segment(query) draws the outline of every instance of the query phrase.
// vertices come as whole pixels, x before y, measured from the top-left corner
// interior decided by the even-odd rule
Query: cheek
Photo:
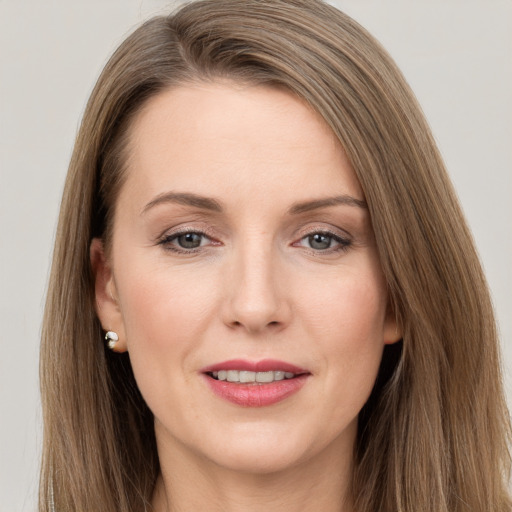
[[[212,318],[215,300],[211,292],[213,286],[211,281],[199,280],[185,271],[171,271],[167,265],[158,264],[151,266],[147,260],[143,263],[135,258],[125,261],[125,268],[119,268],[119,275],[124,277],[116,282],[120,300],[128,350],[132,367],[137,384],[147,404],[153,412],[161,411],[163,404],[171,408],[179,408],[184,406],[180,401],[180,394],[172,391],[181,388],[191,378],[194,359],[194,355],[199,349]]]
[[[151,264],[146,261],[143,269],[142,260],[133,259],[125,262],[126,268],[120,268],[119,275],[124,277],[116,283],[119,294],[128,349],[133,369],[141,390],[160,385],[169,379],[170,370],[177,377],[177,369],[181,370],[190,366],[191,356],[201,343],[214,315],[216,299],[212,292],[216,287],[214,275],[208,279],[198,279],[194,273],[183,270],[171,271],[167,264]]]
[[[196,274],[190,271],[171,269],[164,264],[152,265],[145,265],[145,269],[139,269],[136,261],[127,264],[129,271],[121,269],[119,275],[130,276],[117,284],[122,301],[121,306],[129,343],[136,342],[150,343],[159,340],[168,342],[193,333],[207,317],[215,298],[213,293],[215,277],[198,279]]]
[[[327,377],[324,382],[324,396],[330,396],[333,400],[330,414],[337,415],[357,414],[366,401],[373,387],[381,361],[384,344],[384,334],[386,307],[385,287],[379,272],[371,269],[368,272],[347,272],[322,290],[317,287],[309,287],[310,293],[304,295],[303,307],[304,328],[310,339],[315,339],[317,344],[314,348],[321,370]]]
[[[308,283],[302,287],[301,294],[303,298],[301,302],[302,316],[308,319],[308,325],[320,334],[322,339],[337,339],[341,342],[357,346],[371,342],[381,343],[383,339],[384,324],[386,308],[386,295],[384,281],[377,265],[368,265],[362,268],[352,269],[347,269],[324,280],[325,285],[316,281]]]

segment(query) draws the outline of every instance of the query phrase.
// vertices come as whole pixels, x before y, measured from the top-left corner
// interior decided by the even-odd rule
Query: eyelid
[[[165,229],[164,231],[155,238],[156,244],[163,240],[178,236],[183,234],[192,233],[197,233],[205,236],[205,237],[210,239],[215,238],[213,234],[213,230],[208,226],[194,226],[187,224],[183,223],[173,227]]]
[[[318,233],[328,234],[335,237],[348,241],[353,241],[353,236],[347,231],[343,229],[336,226],[329,224],[325,223],[323,224],[309,224],[305,226],[298,230],[296,237],[301,239],[308,236]]]

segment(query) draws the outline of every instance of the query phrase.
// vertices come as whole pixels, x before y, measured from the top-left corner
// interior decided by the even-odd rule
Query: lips
[[[272,405],[285,399],[299,391],[311,375],[309,371],[286,362],[268,359],[255,362],[240,360],[231,360],[205,367],[201,371],[208,385],[215,395],[237,405],[245,407],[260,407]]]

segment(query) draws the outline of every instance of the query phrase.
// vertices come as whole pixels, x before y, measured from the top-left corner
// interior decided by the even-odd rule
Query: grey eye
[[[327,234],[320,233],[316,233],[307,237],[308,241],[310,247],[317,250],[324,250],[330,248],[333,240],[333,237]]]
[[[187,233],[177,236],[176,241],[179,246],[185,249],[192,249],[200,247],[202,242],[203,237],[204,236],[198,233]]]

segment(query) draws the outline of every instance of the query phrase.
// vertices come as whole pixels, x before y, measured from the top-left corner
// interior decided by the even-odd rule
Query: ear
[[[90,259],[95,281],[95,309],[101,324],[104,331],[113,331],[117,333],[119,340],[116,344],[114,352],[126,352],[127,348],[123,318],[117,297],[117,293],[112,268],[105,255],[103,241],[98,238],[94,238],[91,243],[90,248]]]
[[[389,345],[397,342],[402,339],[403,334],[401,327],[398,322],[397,317],[393,309],[388,302],[388,308],[387,306],[386,316],[384,324],[384,344]]]

